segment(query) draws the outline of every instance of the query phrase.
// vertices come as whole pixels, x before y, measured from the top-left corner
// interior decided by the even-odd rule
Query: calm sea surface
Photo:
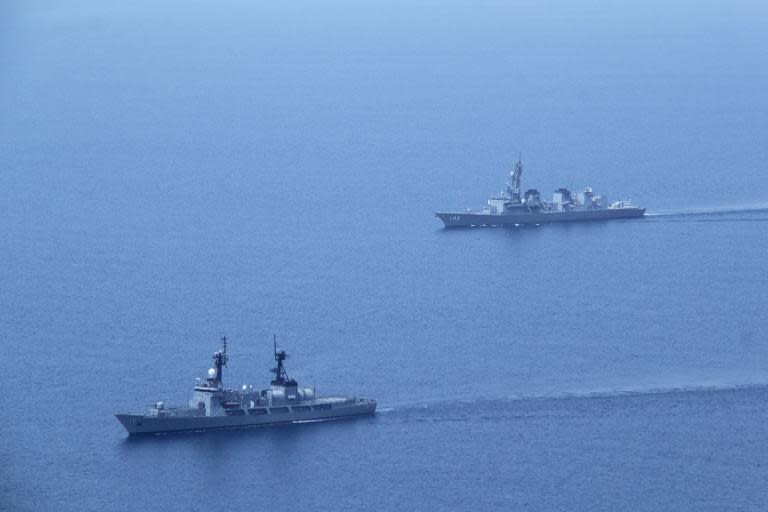
[[[0,335],[2,351],[0,446],[0,509],[9,511],[158,510],[669,510],[680,511],[767,510],[768,504],[768,166],[768,9],[763,2],[337,2],[83,2],[7,2],[0,6]],[[353,421],[129,439],[112,414],[142,410],[157,399],[184,404],[224,333],[232,340],[228,384],[268,382],[273,332],[290,355],[288,373],[324,393],[347,392],[379,400],[378,415]],[[478,207],[498,189],[521,151],[525,188],[590,187],[648,207],[646,219],[575,225],[444,231],[433,211]]]

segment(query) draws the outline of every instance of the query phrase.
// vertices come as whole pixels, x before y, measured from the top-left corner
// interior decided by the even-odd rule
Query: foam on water
[[[629,388],[606,390],[564,392],[556,393],[521,395],[513,395],[499,398],[467,399],[439,399],[409,403],[408,402],[389,404],[385,407],[377,410],[377,413],[392,413],[410,411],[429,411],[438,413],[442,410],[455,412],[457,406],[467,406],[487,404],[513,404],[517,402],[540,401],[579,400],[599,399],[626,398],[660,395],[714,393],[768,389],[768,383],[746,383],[742,384],[718,385],[709,384],[695,385],[683,385],[671,387],[637,388]]]
[[[754,213],[759,214],[764,214],[768,213],[768,204],[760,203],[740,206],[725,206],[709,208],[697,208],[663,211],[654,211],[646,212],[645,217],[653,219],[655,218],[674,217],[699,216],[720,216],[725,215],[748,214]]]

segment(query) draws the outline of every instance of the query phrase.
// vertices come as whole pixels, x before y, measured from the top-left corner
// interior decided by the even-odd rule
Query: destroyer
[[[149,408],[145,414],[115,414],[130,435],[141,434],[214,429],[332,419],[375,413],[376,400],[342,396],[316,397],[315,387],[299,387],[296,380],[289,378],[283,363],[288,356],[285,351],[278,351],[276,341],[274,345],[274,356],[277,366],[271,370],[275,375],[268,389],[258,390],[244,384],[241,389],[225,389],[222,384],[223,370],[227,363],[227,342],[225,336],[222,340],[222,349],[213,354],[214,367],[208,370],[208,378],[200,379],[195,387],[188,407],[166,407],[163,402],[158,402]]]
[[[543,201],[538,190],[530,189],[522,193],[521,180],[523,169],[522,162],[518,160],[509,178],[506,190],[499,195],[490,198],[486,207],[480,211],[435,213],[443,222],[446,228],[478,226],[509,226],[531,224],[541,224],[555,222],[604,220],[620,218],[642,217],[646,209],[634,205],[627,201],[618,201],[610,203],[605,195],[599,195],[593,192],[591,188],[586,188],[583,193],[573,195],[567,188],[560,188],[554,192],[552,202]]]

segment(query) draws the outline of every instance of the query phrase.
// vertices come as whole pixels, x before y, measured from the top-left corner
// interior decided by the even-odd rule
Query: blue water
[[[3,350],[0,437],[0,509],[17,511],[148,510],[676,510],[766,510],[768,475],[768,273],[768,94],[768,8],[761,2],[448,2],[298,2],[264,5],[251,2],[130,2],[118,6],[85,0],[68,3],[22,2],[0,6],[0,337]],[[232,340],[228,384],[267,382],[273,332],[291,356],[288,372],[323,393],[351,392],[380,401],[376,417],[252,430],[128,439],[112,413],[138,411],[158,399],[183,404],[196,377],[204,375],[222,333]],[[646,206],[650,215],[642,220],[511,229],[442,230],[432,211],[480,206],[497,190],[520,151],[525,164],[524,185],[548,192],[562,185],[593,188]]]

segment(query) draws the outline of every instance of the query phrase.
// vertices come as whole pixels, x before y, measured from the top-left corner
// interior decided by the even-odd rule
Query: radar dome
[[[165,409],[164,408],[164,402],[160,401],[159,400],[156,404],[156,408],[159,410]]]
[[[212,379],[216,377],[216,369],[212,368],[211,367],[208,371],[208,377]]]

